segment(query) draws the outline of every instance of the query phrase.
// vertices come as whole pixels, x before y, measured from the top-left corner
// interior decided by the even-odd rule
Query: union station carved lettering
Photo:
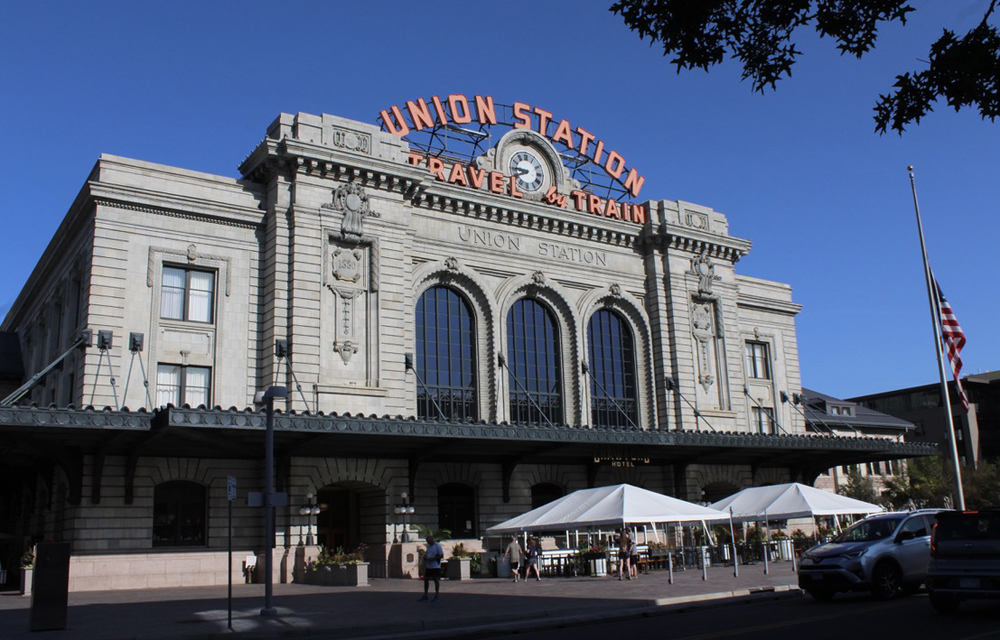
[[[467,227],[463,226],[459,226],[459,237],[464,242],[479,246],[484,246],[504,250],[521,251],[521,239],[511,235]]]

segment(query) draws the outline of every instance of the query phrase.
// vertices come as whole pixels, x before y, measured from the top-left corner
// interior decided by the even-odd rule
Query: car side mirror
[[[915,532],[911,531],[902,531],[896,536],[895,541],[896,543],[900,543],[916,538]]]

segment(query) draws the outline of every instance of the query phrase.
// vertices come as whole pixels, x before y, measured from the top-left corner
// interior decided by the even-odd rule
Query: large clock
[[[516,183],[518,188],[527,193],[532,193],[540,190],[546,181],[546,171],[545,164],[533,151],[526,149],[519,149],[511,155],[508,164],[510,175],[516,176]]]

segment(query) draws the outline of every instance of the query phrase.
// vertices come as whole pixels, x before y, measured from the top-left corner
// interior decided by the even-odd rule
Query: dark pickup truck
[[[937,514],[931,537],[931,557],[926,580],[932,606],[941,613],[955,613],[963,600],[977,598],[1000,598],[1000,508],[972,511],[945,511]]]

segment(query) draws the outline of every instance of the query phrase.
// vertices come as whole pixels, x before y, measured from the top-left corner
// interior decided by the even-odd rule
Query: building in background
[[[915,425],[908,421],[876,411],[858,403],[839,399],[804,388],[797,402],[802,408],[808,429],[819,434],[879,438],[898,443],[904,442],[915,429]],[[902,460],[881,460],[834,467],[823,472],[817,478],[813,486],[835,492],[847,482],[848,471],[855,470],[863,477],[871,478],[875,490],[880,493],[883,489],[885,480],[899,474],[906,462]]]
[[[290,581],[312,541],[348,549],[365,542],[374,575],[405,574],[399,530],[420,523],[474,542],[492,525],[579,488],[626,482],[689,500],[715,500],[747,486],[799,480],[809,484],[827,468],[925,455],[933,448],[851,433],[816,433],[782,398],[801,387],[791,287],[737,273],[736,264],[750,249],[750,241],[730,235],[727,217],[700,204],[638,198],[644,178],[611,144],[543,109],[456,96],[414,100],[382,112],[382,127],[328,115],[280,114],[232,178],[103,154],[1,326],[17,336],[27,378],[70,349],[70,355],[18,403],[0,407],[0,510],[6,565],[34,540],[71,541],[73,590],[225,583],[227,486],[237,483],[235,545],[249,554],[264,549],[262,509],[246,504],[247,491],[263,491],[264,415],[252,407],[256,392],[278,385],[289,389],[275,420],[276,489],[288,498],[278,510],[278,569]]]
[[[981,460],[993,462],[1000,460],[1000,371],[969,375],[961,379],[969,399],[969,413],[965,412],[958,398],[953,380],[948,382],[949,395],[959,457],[962,462],[975,465]],[[910,421],[917,427],[907,437],[907,441],[937,443],[942,451],[950,451],[940,384],[935,383],[921,386],[860,396],[851,400],[866,407]]]

